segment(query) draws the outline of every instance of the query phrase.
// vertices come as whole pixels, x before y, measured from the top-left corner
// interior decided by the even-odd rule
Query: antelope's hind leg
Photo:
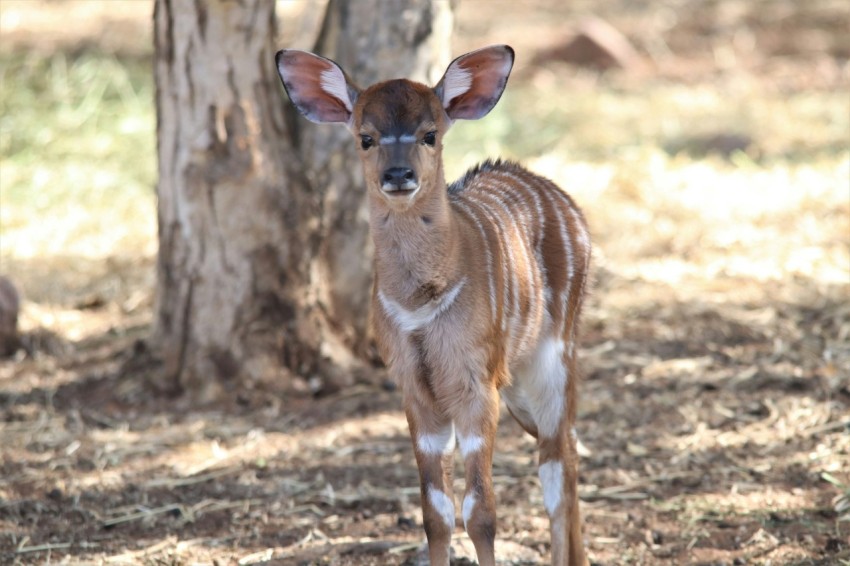
[[[544,505],[550,520],[552,559],[552,565],[584,566],[587,562],[584,551],[581,530],[581,521],[578,498],[578,458],[574,439],[568,431],[560,429],[555,437],[538,437],[539,455],[539,466],[538,470],[543,492]]]
[[[523,376],[521,407],[515,413],[533,416],[536,427],[523,426],[537,438],[539,454],[538,474],[542,485],[544,505],[550,520],[552,565],[583,566],[587,564],[581,533],[581,522],[578,498],[578,457],[574,427],[576,408],[576,366],[574,353],[565,349],[563,340],[549,338],[542,342],[532,362]]]

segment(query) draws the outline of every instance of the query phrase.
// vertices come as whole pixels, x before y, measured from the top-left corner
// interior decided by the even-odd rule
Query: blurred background
[[[841,0],[513,1],[453,1],[452,55],[493,43],[510,43],[518,53],[503,100],[484,121],[456,125],[445,140],[448,179],[489,156],[507,156],[554,180],[583,206],[595,240],[595,287],[584,318],[583,389],[578,428],[585,449],[581,476],[589,553],[603,564],[833,564],[850,562],[850,231],[850,8]],[[276,558],[293,563],[414,564],[421,535],[416,473],[397,393],[376,377],[314,399],[309,390],[279,399],[219,399],[200,406],[162,395],[133,373],[154,323],[157,250],[157,134],[153,61],[153,2],[3,0],[0,4],[0,270],[20,297],[1,287],[0,306],[18,305],[17,331],[2,329],[10,356],[0,362],[0,557],[19,562],[109,560],[130,563],[254,563]],[[503,421],[495,470],[500,509],[500,555],[507,564],[535,563],[548,557],[548,535],[534,470],[534,445],[509,418]],[[327,2],[278,1],[279,45],[311,48],[323,20]],[[469,542],[458,532],[458,563],[471,554]]]

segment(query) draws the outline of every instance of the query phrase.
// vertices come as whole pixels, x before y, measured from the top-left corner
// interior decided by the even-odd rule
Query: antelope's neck
[[[372,202],[371,207],[371,227],[375,248],[375,266],[378,289],[382,294],[407,309],[415,309],[431,301],[437,300],[452,289],[463,277],[460,261],[459,228],[450,207],[446,190],[433,191],[433,197],[425,198],[406,211],[396,211]]]

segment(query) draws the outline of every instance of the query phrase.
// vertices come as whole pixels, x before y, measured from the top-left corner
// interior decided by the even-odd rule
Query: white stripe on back
[[[573,318],[570,314],[570,300],[574,294],[580,295],[585,286],[589,259],[589,236],[580,212],[568,196],[548,180],[519,169],[493,167],[483,170],[472,176],[463,189],[453,194],[452,203],[473,222],[485,243],[492,318],[506,334],[506,351],[509,356],[524,351],[532,337],[536,339],[541,317],[551,321],[544,326],[564,338],[568,357],[572,357],[576,328],[566,328]],[[548,242],[548,254],[562,250],[564,271],[558,278],[564,278],[563,287],[555,294],[544,254],[544,241],[551,240],[556,232],[561,242]],[[495,279],[496,260],[501,261],[503,289],[499,290]],[[503,302],[502,320],[498,320],[499,314],[496,298],[501,293]],[[556,222],[551,232],[547,234],[547,222]],[[518,265],[525,260],[524,270]],[[520,284],[524,277],[528,284]]]
[[[517,258],[514,253],[513,238],[508,236],[517,236],[521,243],[520,248],[525,262],[527,279],[529,287],[528,292],[529,305],[528,316],[532,315],[535,307],[536,291],[534,284],[534,268],[526,245],[528,240],[528,228],[520,217],[515,216],[514,212],[496,193],[516,199],[516,192],[508,193],[505,186],[494,179],[482,185],[488,190],[480,192],[480,196],[494,202],[504,212],[504,216],[511,221],[513,230],[509,233],[505,233],[505,245],[508,250],[510,266],[517,267]],[[523,320],[520,301],[521,293],[520,286],[515,274],[516,270],[510,270],[513,289],[513,308],[510,314],[511,326],[509,337],[509,345],[516,352],[522,351],[528,331],[528,320]],[[519,206],[517,211],[521,211],[525,207]]]
[[[545,186],[541,193],[550,206],[557,221],[559,233],[562,241],[562,247],[567,252],[568,274],[568,279],[563,290],[559,298],[561,302],[561,312],[557,313],[551,313],[552,317],[555,322],[560,322],[561,325],[565,324],[565,318],[568,302],[568,295],[571,284],[571,263],[573,259],[571,245],[564,217],[560,206],[558,206],[557,200]]]
[[[503,331],[508,331],[508,346],[513,345],[513,328],[509,328],[510,315],[516,307],[517,293],[517,286],[511,274],[510,268],[515,265],[515,260],[510,246],[507,240],[507,230],[499,214],[492,209],[487,203],[481,200],[481,194],[470,194],[467,199],[469,203],[479,207],[478,211],[483,215],[483,219],[496,229],[496,238],[499,246],[502,266],[503,298],[503,305],[501,327]]]

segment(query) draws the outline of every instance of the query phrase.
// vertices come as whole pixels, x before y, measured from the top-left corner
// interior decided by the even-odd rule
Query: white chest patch
[[[379,299],[385,311],[402,332],[409,333],[415,331],[430,324],[441,314],[450,308],[456,299],[465,283],[467,278],[463,278],[452,288],[436,299],[429,302],[412,311],[406,309],[392,299],[386,296],[382,290],[378,293]]]
[[[554,516],[556,510],[561,503],[563,487],[563,471],[562,464],[557,461],[550,461],[543,464],[539,467],[539,476],[541,481],[543,494],[544,506],[550,517]]]
[[[454,505],[450,498],[444,492],[433,487],[429,487],[428,492],[429,501],[432,506],[444,521],[447,526],[451,529],[453,529],[455,525],[455,514]]]

